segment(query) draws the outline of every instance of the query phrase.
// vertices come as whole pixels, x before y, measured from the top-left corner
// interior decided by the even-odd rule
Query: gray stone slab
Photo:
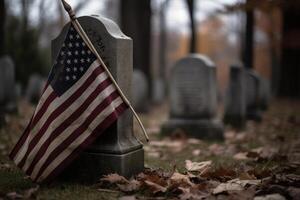
[[[142,144],[133,136],[133,117],[131,111],[127,110],[119,117],[118,121],[109,128],[85,151],[81,154],[80,158],[76,161],[79,165],[74,164],[75,166],[71,168],[73,170],[65,170],[64,175],[69,174],[75,179],[90,181],[96,181],[104,173],[113,173],[118,169],[119,174],[126,176],[131,176],[141,171],[144,166],[144,157]],[[98,16],[86,16],[77,18],[90,38],[96,49],[103,59],[112,74],[127,97],[131,100],[132,88],[132,40],[121,32],[118,26],[111,20]],[[62,44],[68,29],[69,25],[68,23],[63,29],[59,36],[52,42],[52,60],[54,61]],[[100,163],[107,163],[104,165],[98,163]],[[133,159],[135,163],[131,162]]]
[[[242,65],[236,64],[237,65],[232,65],[230,68],[230,72],[229,85],[226,92],[225,102],[225,106],[224,123],[228,124],[234,127],[239,129],[243,129],[245,127],[246,121],[246,73],[245,69]]]
[[[216,67],[210,59],[203,55],[197,54],[192,54],[178,61],[171,70],[171,76],[169,84],[170,97],[170,119],[162,127],[162,133],[167,135],[172,133],[175,130],[179,128],[186,132],[191,137],[203,138],[220,139],[223,137],[222,122],[216,119],[217,103]]]

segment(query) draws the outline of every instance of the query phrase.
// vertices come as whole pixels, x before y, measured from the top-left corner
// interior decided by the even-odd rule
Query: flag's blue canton
[[[96,60],[96,57],[87,46],[81,37],[72,25],[71,25],[67,34],[64,42],[55,62],[52,70],[49,77],[49,82],[53,88],[56,93],[60,96],[79,80],[87,70],[92,63]]]

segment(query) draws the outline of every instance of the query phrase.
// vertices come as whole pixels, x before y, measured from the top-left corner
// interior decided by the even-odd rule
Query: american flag
[[[127,105],[125,104],[113,83],[95,55],[88,47],[76,30],[71,24],[58,56],[51,71],[46,85],[42,95],[34,113],[28,125],[23,134],[12,151],[10,157],[33,181],[38,182],[49,181],[56,177],[69,164],[108,127],[127,109]]]

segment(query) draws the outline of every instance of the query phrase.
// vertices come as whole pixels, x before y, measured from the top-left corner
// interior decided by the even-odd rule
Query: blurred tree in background
[[[7,37],[6,38],[6,53],[10,55],[15,62],[16,70],[16,79],[22,83],[23,85],[27,83],[29,76],[34,73],[39,73],[44,75],[47,74],[50,64],[48,53],[48,49],[44,49],[40,47],[39,42],[39,37],[38,30],[33,27],[23,26],[21,19],[15,16],[9,16],[7,21],[6,32]]]
[[[1,57],[4,53],[5,43],[5,27],[6,13],[5,0],[0,0],[0,55]]]
[[[39,44],[40,38],[41,32],[40,34],[41,27],[37,26],[31,26],[29,22],[29,12],[34,0],[21,0],[18,2],[12,1],[8,1],[0,0],[0,10],[1,15],[0,24],[0,54],[7,54],[11,56],[15,63],[16,69],[16,79],[23,85],[25,85],[30,75],[34,73],[47,74],[49,67],[50,61],[49,63],[48,49],[43,47]],[[16,5],[14,4],[20,4],[21,12],[20,10],[21,15],[15,15],[11,12],[7,12],[9,3],[11,7]]]

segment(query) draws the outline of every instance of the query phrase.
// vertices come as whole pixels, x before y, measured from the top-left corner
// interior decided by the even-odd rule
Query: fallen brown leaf
[[[169,181],[170,179],[170,185],[190,186],[194,186],[194,185],[190,180],[188,175],[181,174],[181,173],[176,172],[170,177]]]
[[[18,199],[22,199],[24,196],[20,194],[19,194],[16,192],[13,192],[6,194],[6,197],[9,199],[13,199],[11,200]]]
[[[138,191],[136,190],[140,189],[141,183],[139,181],[135,180],[132,180],[127,183],[123,184],[117,184],[117,185],[121,191],[125,192],[129,192]]]
[[[210,194],[199,191],[197,188],[189,188],[179,187],[178,189],[183,193],[179,195],[180,200],[197,200],[206,199],[209,195]]]
[[[160,192],[165,193],[167,191],[167,187],[165,187],[156,183],[155,183],[147,180],[143,182],[148,186],[148,190],[149,188],[153,194],[156,194]]]
[[[124,197],[120,197],[119,200],[136,200],[136,197],[134,196],[122,196]]]
[[[185,163],[185,167],[188,171],[199,172],[200,174],[204,171],[211,167],[212,163],[212,161],[195,162],[189,161],[191,160],[186,160]]]
[[[262,196],[258,196],[253,199],[255,200],[285,200],[287,199],[283,196],[279,194],[270,194],[268,195]]]
[[[231,180],[226,183],[222,183],[216,187],[213,191],[213,194],[219,194],[225,192],[232,191],[236,191],[244,190],[246,186],[254,185],[255,186],[259,185],[262,182],[259,180],[244,180],[234,179],[232,180]]]
[[[128,183],[128,180],[126,178],[115,173],[111,174],[109,174],[104,176],[104,177],[100,179],[100,181],[104,181],[108,182],[112,184],[117,183]]]
[[[249,160],[249,158],[247,156],[248,153],[246,152],[240,152],[236,154],[233,156],[234,159],[239,160]]]
[[[36,188],[31,188],[25,191],[24,196],[25,199],[27,199],[35,197],[37,192],[38,192],[39,188],[39,186],[34,187]]]

